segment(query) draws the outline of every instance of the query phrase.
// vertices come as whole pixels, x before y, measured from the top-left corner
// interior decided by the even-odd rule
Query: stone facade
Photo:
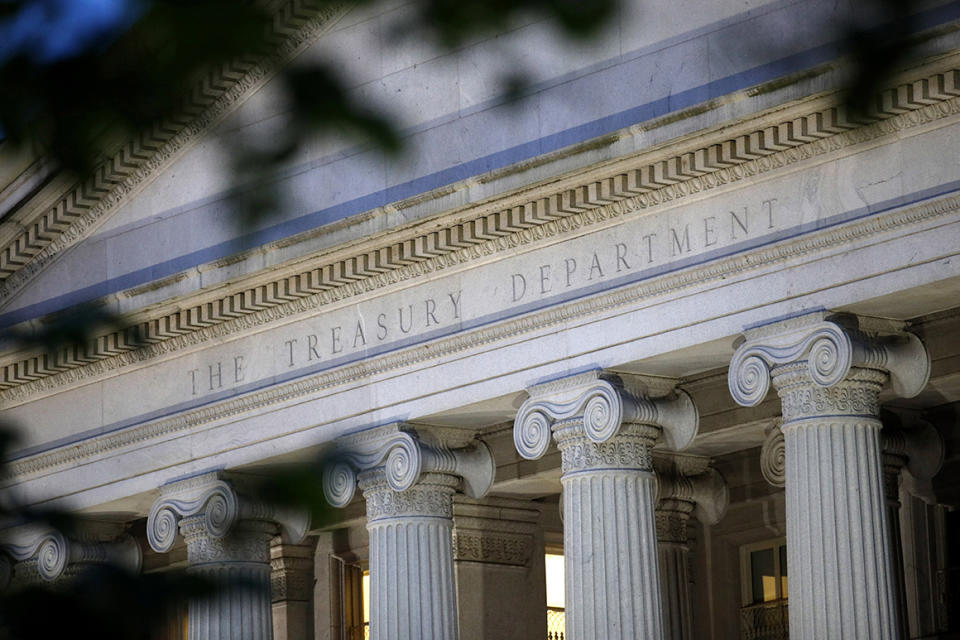
[[[960,26],[947,2],[918,9],[915,37],[924,53],[891,76],[869,112],[854,118],[840,100],[849,62],[833,53],[842,6],[826,1],[740,3],[629,2],[596,44],[578,51],[533,23],[451,53],[389,42],[387,34],[404,7],[337,7],[305,18],[291,8],[276,20],[281,56],[240,71],[227,66],[215,97],[191,107],[195,122],[125,151],[140,158],[95,194],[79,185],[17,203],[20,217],[0,220],[0,327],[33,328],[86,296],[128,315],[130,327],[105,328],[84,345],[50,355],[8,347],[0,353],[0,403],[7,419],[27,426],[5,470],[4,487],[23,503],[67,509],[84,517],[79,532],[13,525],[0,531],[0,581],[10,590],[61,581],[104,561],[147,572],[183,567],[227,585],[215,599],[190,601],[184,627],[191,638],[543,640],[550,620],[565,618],[565,639],[622,638],[931,638],[959,632],[960,445]],[[317,142],[275,179],[290,197],[272,226],[252,231],[238,254],[235,232],[219,221],[226,187],[215,143],[238,130],[261,132],[282,115],[269,70],[297,55],[341,55],[363,101],[382,102],[403,119],[411,155],[396,162],[338,140]],[[318,465],[329,517],[320,522],[257,497],[254,480],[307,460]],[[516,110],[506,110],[493,86],[509,64],[503,50],[518,50],[536,81]],[[564,555],[564,606],[547,604],[546,554]],[[783,50],[753,46],[759,33],[778,34]]]

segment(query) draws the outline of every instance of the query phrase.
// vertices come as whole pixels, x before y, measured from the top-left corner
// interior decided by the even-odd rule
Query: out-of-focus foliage
[[[851,77],[844,91],[844,101],[855,116],[870,112],[871,103],[900,65],[916,53],[917,10],[927,3],[910,0],[870,0],[859,3],[855,17],[844,29],[843,48],[851,63]]]
[[[40,584],[15,591],[0,598],[0,640],[62,640],[66,638],[97,638],[103,640],[133,640],[154,638],[175,616],[172,611],[181,607],[190,597],[206,597],[217,587],[201,577],[180,571],[139,575],[108,565],[92,567],[56,586]]]

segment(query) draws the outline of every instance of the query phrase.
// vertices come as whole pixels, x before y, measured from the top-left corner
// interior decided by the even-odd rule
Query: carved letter
[[[386,319],[386,314],[382,313],[378,315],[377,325],[378,323],[378,332],[377,336],[380,341],[384,340],[388,334],[388,330],[386,325],[384,324]]]
[[[426,325],[428,328],[431,324],[440,324],[435,315],[436,303],[432,298],[425,299],[425,307]]]
[[[453,293],[449,293],[448,295],[454,308],[454,319],[460,319],[460,302],[462,294],[462,290],[457,290],[455,297]]]
[[[689,235],[689,225],[685,225],[683,231],[683,240],[681,241],[675,229],[671,227],[670,231],[673,242],[671,246],[671,255],[675,257],[679,253],[688,253],[691,251]]]
[[[211,392],[215,388],[222,388],[222,367],[220,362],[216,362],[216,372],[215,374],[213,365],[208,365],[209,373],[209,384]],[[213,385],[216,379],[216,387]]]
[[[577,266],[576,261],[573,257],[565,259],[566,279],[566,287],[571,287],[571,276],[575,271]]]
[[[515,302],[522,298],[525,293],[526,287],[526,282],[524,276],[520,274],[512,274],[513,296],[513,301]],[[518,279],[522,287],[518,292]]]
[[[549,282],[550,282],[550,265],[542,265],[539,267],[540,273],[540,282],[541,294],[547,293],[551,290]]]
[[[621,270],[621,264],[623,269],[628,269],[629,271],[630,267],[625,258],[627,251],[627,247],[625,243],[618,243],[614,246],[616,246],[617,258],[617,267],[616,271],[619,273]]]
[[[412,330],[413,324],[413,306],[411,303],[408,307],[410,317],[408,326],[404,329],[403,311],[402,307],[398,308],[399,321],[400,329],[402,333],[408,333]]]
[[[777,198],[771,198],[763,201],[763,205],[767,206],[768,222],[768,229],[774,228],[773,213],[773,203],[777,202]]]
[[[198,390],[197,385],[197,375],[200,370],[198,369],[192,369],[190,371],[192,391],[192,395],[197,395]]]
[[[355,335],[353,343],[353,348],[356,348],[359,340],[361,344],[364,347],[366,344],[365,336],[363,331],[362,320],[358,320],[356,326]]]
[[[244,366],[244,356],[240,355],[235,357],[234,360],[235,383],[239,383],[243,381],[245,373]]]
[[[331,327],[331,353],[335,354],[341,352],[343,349],[341,341],[341,326]]]
[[[289,357],[289,367],[294,367],[294,355],[293,348],[298,339],[292,339],[284,342],[284,344],[288,347]]]
[[[704,247],[709,247],[714,245],[717,243],[716,230],[713,224],[716,220],[715,216],[704,217]]]
[[[656,233],[653,233],[642,236],[642,240],[646,241],[648,257],[648,263],[653,262],[652,249],[652,238],[656,236]]]
[[[588,276],[588,280],[593,280],[593,274],[595,270],[599,273],[599,277],[603,278],[604,276],[603,272],[600,265],[598,255],[595,251],[593,254],[593,258],[591,262],[590,270]]]
[[[729,211],[731,218],[730,220],[731,224],[731,239],[737,239],[736,231],[737,225],[741,228],[745,235],[749,234],[747,224],[748,212],[746,207],[744,207],[743,212],[744,216],[742,221],[733,210]]]
[[[312,361],[314,359],[320,359],[320,355],[316,349],[318,342],[318,337],[314,334],[310,334],[307,336],[308,342],[308,361]]]

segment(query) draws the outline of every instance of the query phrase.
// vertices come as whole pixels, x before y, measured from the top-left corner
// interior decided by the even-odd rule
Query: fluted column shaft
[[[772,381],[782,401],[790,613],[791,639],[869,639],[892,640],[900,635],[881,458],[879,407],[879,391],[889,381],[896,394],[908,398],[920,392],[929,380],[930,358],[920,340],[895,322],[817,311],[748,330],[732,359],[728,381],[732,396],[740,405],[753,406],[762,402]]]
[[[542,457],[554,439],[561,453],[564,518],[566,613],[566,637],[570,640],[662,638],[662,612],[654,510],[657,488],[651,447],[660,439],[672,450],[687,448],[698,430],[698,413],[689,395],[678,390],[673,397],[647,398],[642,378],[634,377],[630,386],[620,377],[594,370],[528,388],[529,397],[520,408],[514,426],[514,443],[520,455],[530,460]]]
[[[190,600],[188,607],[188,640],[271,640],[273,636],[271,609],[269,544],[276,532],[276,526],[266,522],[244,521],[237,523],[226,537],[214,538],[209,535],[204,515],[194,515],[181,520],[180,529],[187,544],[189,571],[207,580],[216,587],[211,595]]]
[[[457,477],[439,473],[424,473],[416,484],[402,492],[395,491],[388,485],[383,469],[375,469],[359,474],[358,483],[367,503],[371,579],[370,594],[371,640],[457,640],[457,615],[452,546],[452,497],[458,484]]]
[[[659,501],[656,510],[656,522],[663,616],[664,640],[692,640],[692,613],[690,597],[689,570],[689,550],[686,531],[688,519],[694,507],[692,503],[684,500],[668,499]]]
[[[679,454],[675,452],[659,452],[654,460],[658,483],[658,498],[655,510],[663,612],[664,637],[668,640],[692,640],[693,633],[688,536],[689,517],[694,516],[704,525],[714,525],[724,517],[729,501],[729,492],[725,481],[720,473],[710,466],[710,458]]]
[[[651,449],[660,431],[659,427],[641,424],[624,424],[616,435],[599,444],[588,439],[583,430],[583,419],[576,419],[554,425],[554,433],[562,458],[566,603],[566,636],[569,640],[662,638],[661,598],[654,514],[656,480],[653,471]]]
[[[773,379],[783,402],[784,420],[788,565],[790,569],[790,631],[793,638],[846,638],[895,639],[899,634],[894,582],[890,562],[891,550],[880,455],[878,395],[887,375],[876,369],[852,368],[846,378],[829,389],[812,383],[805,363],[781,366],[773,370]]]
[[[891,550],[890,557],[890,564],[895,590],[895,598],[898,614],[900,636],[906,638],[909,634],[906,601],[906,591],[903,558],[903,551],[900,521],[900,499],[899,494],[900,482],[900,472],[906,463],[905,457],[891,452],[883,451],[882,456],[883,479]],[[888,439],[881,437],[881,445]]]
[[[452,546],[453,494],[460,487],[468,497],[479,498],[486,494],[492,484],[496,468],[488,447],[463,430],[418,426],[396,423],[377,427],[341,438],[324,473],[324,492],[331,505],[342,507],[350,502],[357,486],[363,491],[367,507],[367,527],[370,539],[371,615],[371,639],[376,640],[455,640],[458,633]]]

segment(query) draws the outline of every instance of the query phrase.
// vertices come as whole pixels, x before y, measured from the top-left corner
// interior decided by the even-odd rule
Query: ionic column
[[[870,333],[860,330],[856,318],[831,317],[819,312],[746,331],[746,341],[735,351],[729,373],[729,387],[734,399],[743,406],[757,405],[767,393],[771,379],[781,398],[785,455],[788,564],[790,568],[790,636],[794,639],[853,638],[892,639],[899,635],[894,578],[890,568],[891,544],[885,506],[880,451],[879,391],[889,379],[898,395],[911,396],[923,389],[929,374],[929,358],[919,339],[907,333],[879,334],[880,324]]]
[[[332,505],[342,507],[349,503],[358,485],[366,499],[370,571],[370,640],[457,640],[457,615],[452,546],[452,496],[459,487],[470,497],[482,497],[491,486],[495,471],[493,459],[486,445],[460,430],[416,427],[395,424],[369,430],[339,439],[336,453],[324,473],[324,492]]]
[[[315,540],[307,539],[304,544],[289,544],[280,535],[273,539],[270,547],[272,610],[274,637],[278,640],[312,640],[314,631],[313,624],[313,589]]]
[[[0,586],[12,585],[14,588],[43,583],[49,583],[72,578],[89,566],[109,564],[136,573],[140,571],[142,555],[139,545],[117,525],[90,522],[78,524],[70,537],[47,525],[37,523],[18,526],[0,531],[0,550],[10,559],[4,564],[11,569],[5,572],[5,579]]]
[[[685,448],[696,434],[697,412],[688,394],[680,391],[675,399],[648,399],[636,390],[628,390],[619,379],[590,372],[528,389],[530,397],[521,407],[514,426],[514,439],[518,452],[527,459],[537,459],[546,453],[553,435],[561,452],[563,493],[566,608],[566,637],[570,640],[663,638],[663,627],[654,512],[656,486],[651,449],[661,436],[673,450]]]
[[[942,440],[937,429],[928,423],[919,421],[910,428],[902,426],[894,417],[892,424],[885,422],[881,435],[882,461],[888,523],[892,550],[890,558],[896,593],[897,608],[900,616],[900,635],[905,638],[910,636],[904,567],[903,543],[900,521],[900,492],[901,476],[904,469],[915,481],[928,482],[937,473],[942,465],[944,453]]]
[[[237,490],[238,480],[228,480],[219,473],[213,472],[171,483],[160,488],[161,496],[153,505],[147,520],[147,537],[152,548],[158,552],[166,552],[173,546],[178,530],[186,542],[189,571],[207,579],[215,588],[209,596],[190,600],[188,607],[188,633],[190,640],[269,640],[273,637],[270,582],[270,541],[282,530],[290,541],[299,542],[304,538],[309,522],[307,513],[275,507],[253,499]]]
[[[729,492],[725,481],[719,472],[709,466],[710,460],[705,457],[658,453],[654,459],[658,483],[657,503],[655,512],[662,599],[664,636],[665,640],[688,640],[693,639],[689,568],[688,521],[692,514],[703,524],[712,525],[720,521],[725,513],[729,500]]]

